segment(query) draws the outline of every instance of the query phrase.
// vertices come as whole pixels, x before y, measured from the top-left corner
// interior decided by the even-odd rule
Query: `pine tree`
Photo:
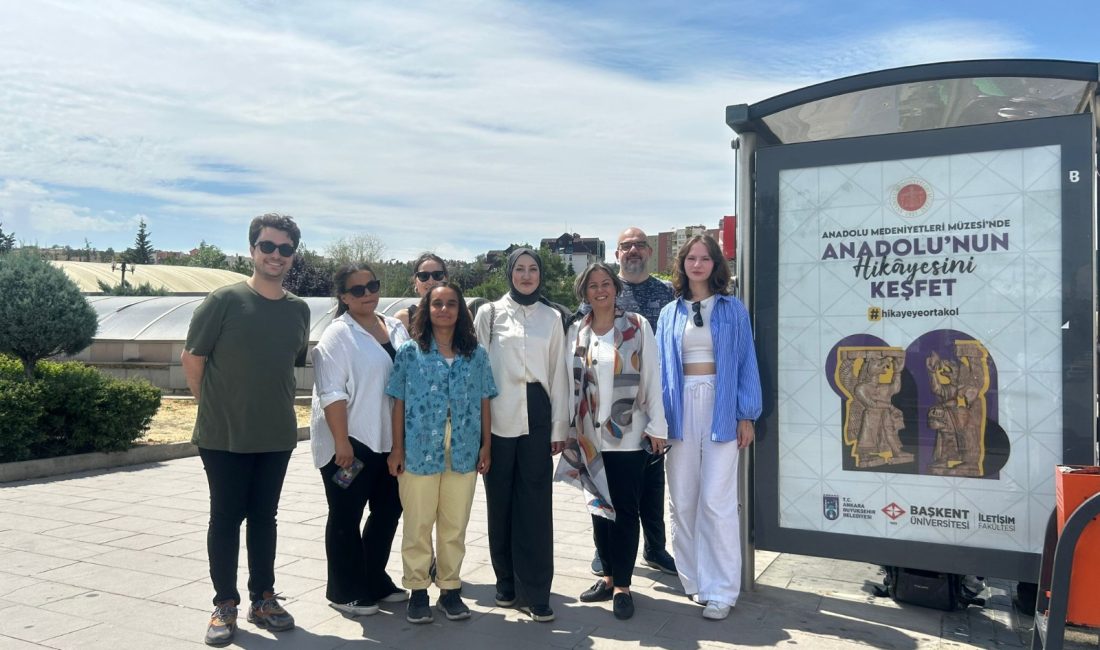
[[[0,254],[9,252],[14,248],[15,242],[15,233],[5,234],[2,228],[2,222],[0,222]]]
[[[137,264],[153,264],[155,260],[155,251],[152,245],[144,218],[140,218],[139,227],[135,240],[134,246],[126,251],[124,255],[126,261]]]

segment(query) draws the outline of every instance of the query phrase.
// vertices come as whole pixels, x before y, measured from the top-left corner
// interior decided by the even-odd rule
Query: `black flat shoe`
[[[613,588],[602,579],[598,579],[591,587],[580,594],[579,600],[586,603],[606,601],[612,599],[613,593]]]
[[[613,613],[616,618],[621,620],[630,619],[634,614],[634,606],[631,593],[616,593],[613,599]]]

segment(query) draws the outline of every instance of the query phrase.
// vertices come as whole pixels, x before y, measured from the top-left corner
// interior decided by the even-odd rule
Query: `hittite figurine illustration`
[[[838,383],[848,397],[848,412],[844,430],[845,442],[852,447],[851,453],[857,467],[864,468],[913,462],[914,454],[903,451],[898,432],[904,427],[903,414],[891,401],[901,388],[901,375],[905,361],[904,351],[896,348],[866,349],[842,349],[838,351],[839,361],[837,372]]]
[[[928,410],[928,426],[937,431],[930,471],[935,475],[977,477],[982,475],[983,470],[986,405],[985,395],[989,386],[988,352],[978,341],[957,341],[955,345],[957,360],[941,359],[935,351],[926,360],[933,394],[938,398],[936,404]]]

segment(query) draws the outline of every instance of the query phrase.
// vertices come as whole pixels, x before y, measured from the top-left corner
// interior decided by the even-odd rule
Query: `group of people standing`
[[[470,314],[460,287],[449,281],[444,260],[427,252],[414,263],[413,285],[421,301],[393,318],[376,313],[381,283],[368,264],[342,266],[334,277],[338,312],[311,353],[315,373],[310,442],[329,506],[325,538],[330,606],[349,616],[373,615],[381,602],[408,602],[406,620],[417,624],[434,620],[427,589],[434,582],[441,591],[436,606],[450,620],[469,618],[460,575],[477,474],[483,475],[497,606],[519,606],[537,622],[554,620],[550,599],[553,564],[552,480],[556,477],[584,486],[593,520],[598,582],[579,596],[582,602],[613,601],[614,616],[627,619],[635,612],[630,587],[640,528],[646,531],[643,559],[653,567],[678,574],[686,595],[704,606],[704,618],[724,619],[738,598],[741,571],[736,495],[738,451],[751,443],[762,399],[746,309],[728,291],[730,272],[714,239],[696,236],[680,250],[671,287],[644,271],[651,249],[640,229],[623,231],[616,250],[620,271],[598,262],[579,275],[573,288],[585,309],[567,318],[542,295],[542,262],[535,251],[519,247],[507,259],[508,294]],[[248,281],[213,292],[195,312],[182,359],[188,384],[200,405],[194,440],[199,447],[212,497],[207,545],[216,596],[205,643],[224,646],[233,640],[237,614],[236,564],[241,522],[248,520],[249,622],[277,632],[295,625],[274,591],[275,515],[289,456],[295,445],[293,366],[304,362],[310,318],[305,303],[280,287],[301,237],[296,224],[286,216],[266,215],[253,220],[248,234],[255,271]],[[385,569],[400,520],[403,575],[398,588]],[[666,454],[675,563],[664,548],[663,511]],[[552,456],[562,455],[556,474]]]

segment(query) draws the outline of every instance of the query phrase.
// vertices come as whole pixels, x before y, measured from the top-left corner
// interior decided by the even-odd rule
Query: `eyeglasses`
[[[702,305],[700,300],[692,303],[692,310],[694,314],[693,321],[696,327],[703,327],[704,321],[701,312]]]
[[[380,281],[376,279],[364,284],[351,286],[347,288],[346,292],[356,298],[361,298],[367,293],[373,294],[379,292],[380,288]]]
[[[277,249],[282,257],[292,257],[295,253],[296,247],[291,244],[276,244],[270,241],[265,240],[263,241],[259,241],[253,246],[258,248],[265,254],[271,254]]]
[[[623,252],[626,252],[634,248],[641,250],[649,248],[648,242],[644,241],[625,241],[618,244],[618,249]]]
[[[442,281],[447,277],[445,272],[440,270],[435,271],[419,271],[415,273],[415,277],[421,282],[426,282],[430,279],[437,281]]]

